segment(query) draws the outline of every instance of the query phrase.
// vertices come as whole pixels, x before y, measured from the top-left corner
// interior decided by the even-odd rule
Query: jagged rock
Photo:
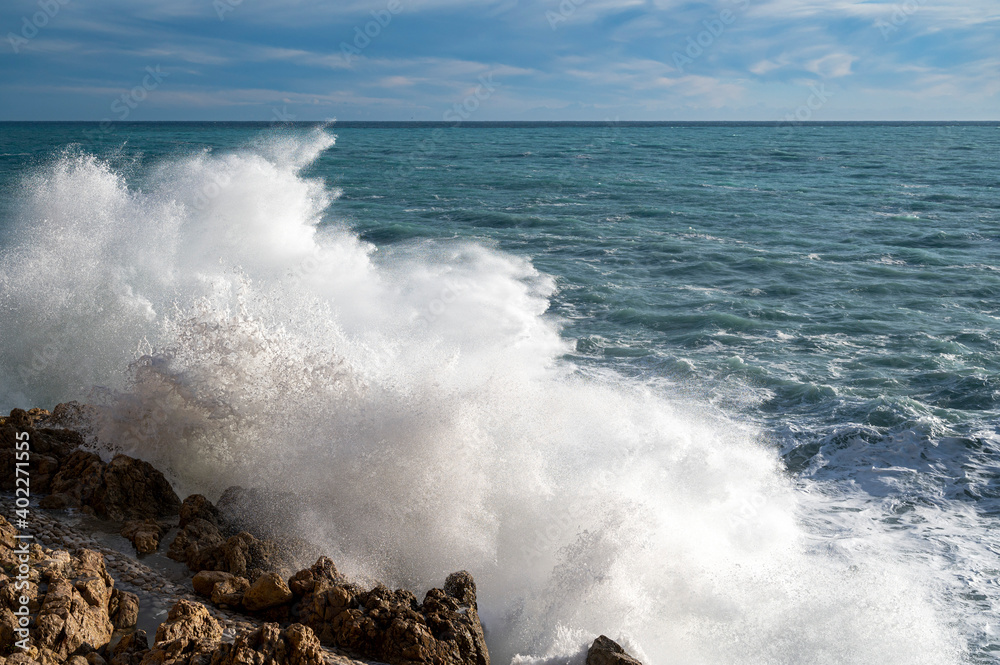
[[[59,503],[68,502],[82,510],[119,521],[130,519],[138,520],[166,517],[177,514],[180,506],[180,501],[163,475],[149,463],[123,455],[116,455],[107,465],[93,452],[77,450],[63,460],[51,483],[51,494],[62,494],[65,498],[59,499]]]
[[[224,543],[225,539],[217,526],[201,518],[195,518],[184,524],[182,519],[182,527],[172,542],[168,550],[167,556],[175,560],[187,563],[192,570],[197,570],[195,562],[199,560],[205,552]]]
[[[639,661],[631,656],[618,644],[606,636],[600,635],[594,642],[589,649],[586,661],[586,665],[642,665]]]
[[[167,620],[159,626],[153,648],[142,656],[141,665],[192,665],[196,663],[208,665],[212,653],[218,650],[223,631],[221,625],[210,614],[203,604],[180,600],[169,611]]]
[[[219,641],[222,636],[222,627],[202,604],[180,599],[169,611],[167,620],[159,626],[156,635],[156,645],[181,638],[199,641]]]
[[[25,547],[24,542],[12,539],[16,532],[4,518],[0,516],[0,561],[15,561],[15,566],[0,574],[0,656],[16,642],[28,638],[32,658],[44,664],[65,662],[70,656],[83,655],[103,647],[110,640],[113,629],[108,613],[114,582],[107,572],[103,556],[91,550],[80,549],[74,557],[63,551],[44,550],[36,544]],[[26,635],[18,632],[21,628],[15,613],[20,610],[22,596],[28,599],[28,609],[33,620]],[[16,589],[18,571],[16,567],[27,550],[27,588]]]
[[[192,584],[195,592],[203,596],[211,596],[213,590],[216,584],[236,577],[229,573],[222,571],[199,571],[192,579]]]
[[[85,659],[88,665],[107,665],[107,661],[97,652],[92,652],[87,655]]]
[[[16,488],[17,470],[16,462],[28,462],[27,468],[20,468],[30,474],[33,494],[44,494],[50,490],[51,483],[60,466],[61,460],[77,447],[83,444],[83,438],[79,433],[71,430],[55,429],[40,426],[49,421],[48,412],[41,409],[32,409],[26,412],[15,408],[7,418],[0,418],[0,489],[10,491]],[[18,458],[19,444],[25,441],[22,432],[27,432],[31,453],[27,460]]]
[[[139,665],[143,657],[149,651],[149,647],[147,635],[145,631],[140,629],[125,635],[112,650],[111,656],[110,665]]]
[[[115,629],[125,629],[134,627],[138,620],[138,615],[140,606],[138,596],[132,593],[124,591],[118,589],[114,589],[109,604],[109,616]]]
[[[300,598],[315,591],[331,587],[336,584],[346,582],[345,578],[338,572],[333,561],[326,557],[320,557],[311,568],[299,571],[288,580],[289,587],[296,598]]]
[[[54,577],[64,577],[69,576],[73,568],[73,561],[69,552],[61,550],[56,550],[46,555],[44,559],[35,564],[35,568],[39,571],[41,578],[46,581],[50,581]]]
[[[261,611],[287,603],[292,600],[293,595],[285,581],[276,573],[271,572],[260,575],[243,596],[243,606],[249,611]]]
[[[103,485],[98,491],[94,499],[94,507],[98,515],[105,515],[117,521],[128,519],[143,519],[172,516],[178,514],[181,503],[173,489],[161,472],[147,462],[118,454],[109,462],[104,472]]]
[[[201,571],[195,575],[192,581],[194,590],[201,595],[210,597],[213,604],[237,607],[241,605],[244,595],[250,588],[249,580],[221,571]]]
[[[203,550],[199,549],[196,555],[186,561],[192,570],[221,570],[253,581],[263,574],[277,567],[278,546],[272,541],[260,540],[248,532],[241,532],[225,541]]]
[[[414,665],[418,663],[432,663],[444,665],[489,665],[489,658],[476,606],[476,590],[471,575],[463,571],[449,576],[444,589],[430,589],[421,605],[412,593],[404,590],[391,591],[382,585],[365,592],[354,585],[338,583],[328,587],[324,585],[301,600],[297,607],[300,621],[314,630],[324,644],[349,649],[365,657],[396,665]]]
[[[132,542],[138,553],[147,554],[157,551],[161,539],[166,532],[165,527],[154,519],[134,520],[125,522],[119,534]]]
[[[68,455],[63,461],[59,471],[52,480],[51,487],[52,494],[63,494],[71,504],[79,509],[92,506],[95,494],[103,481],[104,464],[97,454],[82,450],[78,450]]]
[[[63,577],[53,573],[39,610],[32,633],[33,642],[40,647],[50,649],[60,660],[79,652],[86,653],[100,648],[107,644],[113,632],[113,626],[109,616],[109,606],[113,588],[113,581],[106,570],[103,558],[99,553],[83,549],[72,559],[71,578]]]
[[[179,526],[182,528],[194,520],[199,519],[203,520],[212,524],[218,528],[222,527],[223,521],[221,513],[205,496],[199,494],[195,494],[187,497],[182,504],[180,510],[180,519]]]
[[[244,632],[237,637],[233,645],[225,645],[213,656],[211,665],[261,665],[265,664],[284,665],[322,665],[324,661],[320,643],[311,629],[300,624],[294,624],[283,630],[276,623],[267,623],[252,631]]]
[[[232,576],[228,579],[220,582],[215,585],[210,596],[213,604],[229,607],[240,607],[243,602],[244,596],[250,588],[250,584],[246,579],[241,577]]]
[[[10,426],[21,430],[32,429],[40,422],[45,420],[51,415],[49,411],[38,408],[33,408],[27,411],[15,407],[10,413],[8,417],[4,418],[0,418],[0,425]]]

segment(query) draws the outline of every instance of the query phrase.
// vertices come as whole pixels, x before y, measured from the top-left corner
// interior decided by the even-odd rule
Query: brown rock
[[[103,647],[110,640],[113,630],[107,611],[110,591],[97,577],[88,576],[74,582],[61,578],[54,579],[49,585],[41,606],[32,635],[37,645],[50,649],[61,659],[80,650],[87,652]]]
[[[320,557],[311,568],[299,571],[289,579],[289,587],[293,594],[298,598],[323,588],[328,588],[336,584],[346,582],[345,578],[338,572],[332,560],[326,557]]]
[[[123,455],[116,455],[107,466],[104,472],[103,485],[96,493],[93,505],[99,515],[105,515],[115,520],[156,518],[175,515],[179,512],[180,500],[165,477],[149,463]]]
[[[213,590],[217,583],[234,578],[235,576],[229,573],[222,571],[199,571],[192,579],[192,584],[195,592],[203,596],[211,596]]]
[[[349,649],[365,657],[396,665],[414,665],[418,663],[433,663],[441,665],[489,665],[489,657],[477,611],[475,585],[469,573],[461,572],[449,576],[444,589],[430,589],[421,605],[412,593],[404,590],[391,591],[382,585],[366,592],[351,584],[318,585],[317,590],[302,598],[296,609],[302,623],[312,628],[324,644]]]
[[[197,561],[201,560],[203,553],[226,542],[217,526],[201,518],[193,518],[184,523],[182,518],[182,527],[168,549],[167,556],[175,560],[187,563],[192,570],[197,570]]]
[[[125,522],[120,533],[124,537],[132,542],[138,553],[147,554],[155,552],[159,547],[160,540],[167,530],[153,518],[144,520],[134,520]]]
[[[222,632],[222,627],[210,614],[203,604],[180,600],[172,607],[168,614],[168,619],[157,630],[156,641],[152,649],[143,655],[140,665],[209,665],[212,653],[219,649]]]
[[[195,575],[192,581],[195,591],[201,595],[210,597],[214,604],[236,607],[241,605],[245,593],[250,587],[249,580],[221,571],[201,571]]]
[[[156,635],[156,645],[181,638],[197,641],[219,641],[222,636],[222,628],[218,621],[214,618],[202,604],[180,599],[169,611],[167,620],[159,626]]]
[[[181,503],[162,474],[148,463],[123,455],[117,455],[107,465],[94,453],[78,450],[63,459],[51,483],[51,493],[64,494],[73,505],[84,510],[90,508],[95,514],[117,520],[158,518],[177,514]]]
[[[97,652],[92,652],[86,655],[86,662],[90,665],[107,665],[107,661]]]
[[[147,635],[145,631],[141,630],[137,630],[124,636],[113,649],[111,655],[110,665],[139,665],[143,657],[149,650]]]
[[[250,589],[250,584],[245,578],[232,576],[230,578],[217,583],[214,587],[211,594],[211,599],[214,604],[219,605],[233,607],[239,607],[242,605],[245,593]]]
[[[211,665],[261,665],[265,664],[284,665],[323,665],[324,659],[320,643],[311,629],[300,624],[293,624],[282,631],[277,623],[267,623],[257,629],[240,634],[232,646],[226,645],[214,654]]]
[[[589,649],[586,661],[586,665],[641,665],[640,661],[627,654],[621,646],[606,636],[601,635],[594,642]]]
[[[51,482],[51,493],[56,494],[62,494],[77,508],[92,504],[95,494],[103,481],[104,464],[96,453],[79,450],[68,455],[62,462],[60,469]]]
[[[138,616],[140,605],[138,596],[132,593],[124,591],[118,589],[114,589],[109,604],[109,616],[115,629],[126,629],[134,627],[138,620]]]
[[[250,612],[264,610],[291,602],[293,595],[285,581],[277,573],[269,572],[258,577],[243,597],[243,606]]]
[[[277,566],[278,546],[272,541],[260,540],[248,532],[241,532],[222,543],[203,549],[199,549],[195,556],[187,560],[188,566],[193,570],[222,570],[253,581],[262,574],[270,571]]]
[[[207,498],[199,494],[187,496],[180,508],[180,525],[181,529],[194,520],[199,519],[203,520],[219,528],[223,525],[221,513]]]

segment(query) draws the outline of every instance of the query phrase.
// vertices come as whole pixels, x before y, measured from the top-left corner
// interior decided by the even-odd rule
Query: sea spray
[[[217,495],[231,484],[295,493],[299,515],[288,527],[324,547],[347,573],[420,590],[462,567],[475,574],[488,640],[495,662],[567,662],[579,658],[585,643],[602,632],[622,641],[649,663],[957,663],[957,640],[928,599],[918,570],[908,571],[891,535],[875,532],[861,544],[818,540],[801,527],[801,516],[823,512],[824,499],[786,477],[776,456],[746,427],[641,382],[575,365],[564,357],[570,347],[546,309],[557,284],[526,261],[477,244],[432,241],[376,250],[336,223],[333,191],[303,172],[334,142],[322,131],[264,138],[238,152],[202,152],[157,163],[138,187],[108,164],[83,153],[66,153],[24,183],[16,245],[2,254],[2,395],[14,407],[88,396],[102,408],[91,424],[94,446],[138,455],[167,470],[180,491]],[[15,371],[37,339],[52,339],[72,325],[79,331],[28,381]]]

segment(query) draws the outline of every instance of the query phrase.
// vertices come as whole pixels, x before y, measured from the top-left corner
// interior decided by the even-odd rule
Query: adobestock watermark
[[[220,21],[224,21],[227,14],[233,11],[242,4],[243,0],[213,0],[212,6],[213,6]]]
[[[282,106],[280,110],[276,107],[272,107],[272,118],[270,122],[269,128],[274,129],[276,128],[292,126],[296,119],[296,115],[291,113],[287,110],[287,106]]]
[[[738,12],[744,12],[750,5],[750,0],[735,0],[733,9],[723,9],[711,17],[702,21],[704,29],[693,35],[688,36],[685,48],[681,51],[674,51],[672,55],[673,62],[678,71],[683,73],[686,66],[692,64],[714,45],[717,41],[738,18]]]
[[[443,112],[442,121],[449,123],[452,128],[457,128],[479,110],[483,102],[487,101],[496,91],[500,84],[493,80],[494,72],[489,73],[478,77],[478,84],[471,93],[462,100]],[[444,134],[445,130],[438,126],[432,132],[430,136],[419,143],[417,149],[409,154],[404,163],[397,171],[398,176],[403,177],[412,175],[416,170],[421,160],[435,153]]]
[[[588,0],[561,0],[558,6],[558,12],[550,10],[546,11],[546,18],[552,30],[556,30],[559,25],[567,21],[577,10],[581,6]]]
[[[456,282],[448,284],[441,289],[438,295],[427,304],[426,309],[419,314],[416,321],[422,327],[426,328],[443,316],[450,306],[457,301],[460,296],[468,291],[469,287],[463,283]]]
[[[924,3],[924,0],[907,0],[901,4],[896,4],[892,6],[892,12],[888,20],[878,19],[874,25],[881,33],[884,40],[888,41],[891,35],[897,32],[909,21],[910,17],[917,13]]]
[[[90,140],[96,140],[114,132],[114,123],[125,121],[138,106],[147,99],[150,93],[157,89],[169,73],[162,71],[161,66],[157,65],[145,67],[146,73],[141,82],[120,96],[114,99],[110,105],[110,110],[116,118],[107,117],[101,120],[97,129],[87,129],[83,132]]]
[[[30,524],[31,499],[30,482],[30,464],[31,448],[29,431],[22,430],[16,432],[14,466],[15,492],[13,517],[10,521],[19,532],[14,537],[17,546],[10,553],[16,557],[16,567],[11,570],[14,582],[11,591],[16,592],[9,598],[17,608],[10,611],[15,618],[12,632],[17,639],[13,645],[25,652],[30,648],[30,637],[29,628],[31,621],[29,589],[31,585],[31,562],[30,541],[34,540],[32,535],[25,533]]]
[[[70,348],[75,340],[79,337],[81,330],[78,324],[72,324],[63,329],[57,334],[49,338],[46,343],[32,352],[30,358],[18,368],[19,377],[25,385],[29,385],[38,379],[39,375],[50,369],[62,353]]]
[[[368,21],[362,25],[355,26],[352,42],[341,41],[340,46],[341,52],[346,62],[351,63],[361,55],[362,51],[381,35],[383,30],[389,26],[395,16],[402,12],[403,6],[400,0],[389,0],[384,9],[370,11],[373,20]]]
[[[38,0],[37,4],[40,10],[34,13],[30,17],[26,15],[22,17],[22,25],[18,33],[8,32],[7,39],[15,54],[20,53],[21,48],[26,45],[39,34],[42,29],[60,12],[61,8],[69,4],[70,0]]]
[[[810,93],[804,103],[779,120],[779,127],[784,127],[790,132],[791,128],[801,125],[812,120],[814,114],[825,106],[833,95],[832,91],[828,90],[825,83],[821,82],[819,84],[813,83],[808,86]]]

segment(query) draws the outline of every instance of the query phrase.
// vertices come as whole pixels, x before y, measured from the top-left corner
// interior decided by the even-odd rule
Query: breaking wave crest
[[[480,610],[495,663],[577,663],[583,646],[601,632],[619,640],[647,663],[957,663],[958,638],[888,533],[870,533],[862,540],[817,537],[800,516],[824,510],[823,500],[785,476],[777,457],[751,429],[637,381],[575,365],[562,357],[570,347],[546,309],[557,284],[522,258],[468,242],[425,242],[376,249],[335,221],[336,192],[303,171],[334,143],[329,133],[317,132],[267,137],[230,154],[205,153],[163,160],[135,185],[126,171],[85,153],[69,150],[23,182],[14,237],[1,257],[0,394],[8,408],[83,398],[98,405],[92,428],[95,446],[143,457],[166,470],[182,495],[199,491],[214,498],[229,485],[256,486],[294,496],[294,521],[285,526],[326,549],[346,573],[419,589],[437,585],[453,570],[469,569],[478,581]]]

